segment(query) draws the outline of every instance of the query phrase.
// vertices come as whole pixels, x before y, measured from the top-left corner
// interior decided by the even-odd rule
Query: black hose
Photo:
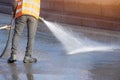
[[[6,52],[10,43],[10,40],[12,36],[12,27],[14,23],[14,19],[12,19],[10,25],[9,24],[10,27],[8,35],[8,38],[4,49],[1,55],[0,56],[1,59],[3,56]]]

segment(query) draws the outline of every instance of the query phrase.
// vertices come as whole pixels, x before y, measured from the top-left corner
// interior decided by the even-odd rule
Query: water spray
[[[64,27],[64,26],[61,25],[57,23],[48,21],[41,17],[38,18],[43,22],[44,22],[54,35],[61,43],[65,49],[67,54],[74,54],[86,52],[99,51],[103,51],[114,50],[112,49],[116,46],[111,46],[111,47],[101,43],[97,42],[93,40],[91,40],[84,35],[85,34],[82,34],[81,32],[79,37],[75,37],[78,35],[73,33],[75,32],[71,32],[73,31],[69,29]]]

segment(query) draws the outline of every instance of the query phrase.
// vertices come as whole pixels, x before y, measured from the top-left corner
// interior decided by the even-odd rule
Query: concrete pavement
[[[50,31],[44,24],[40,22],[39,25],[36,37],[36,39],[33,56],[37,58],[38,62],[37,63],[29,64],[24,64],[22,61],[25,53],[26,41],[26,28],[24,31],[22,36],[21,36],[17,58],[18,60],[16,63],[12,64],[8,64],[7,61],[10,51],[10,47],[9,49],[5,55],[0,60],[0,80],[120,80],[120,54],[119,46],[120,44],[120,32],[114,31],[110,31],[97,29],[85,27],[78,26],[66,24],[61,24],[66,27],[70,27],[76,34],[78,34],[80,40],[83,39],[83,41],[86,41],[86,44],[82,45],[80,48],[84,46],[85,45],[92,45],[92,48],[101,47],[101,49],[94,51],[95,50],[91,51],[80,52],[76,54],[70,54],[72,55],[67,54],[64,47],[54,36]],[[6,24],[10,23],[10,16],[5,14],[0,14],[0,24]],[[0,35],[1,38],[8,33]],[[106,50],[103,48],[107,47],[107,49]]]

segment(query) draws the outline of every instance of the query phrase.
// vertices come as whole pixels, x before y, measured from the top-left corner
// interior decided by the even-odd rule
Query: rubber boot
[[[26,63],[36,63],[37,61],[37,59],[35,58],[30,57],[32,56],[25,56],[23,62]]]
[[[11,54],[10,58],[8,59],[8,63],[12,63],[16,62],[16,54]]]

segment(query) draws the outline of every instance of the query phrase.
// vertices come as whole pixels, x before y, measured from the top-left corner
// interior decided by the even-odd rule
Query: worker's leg
[[[27,25],[28,31],[28,40],[26,49],[26,53],[25,56],[31,57],[29,59],[31,58],[31,61],[29,62],[33,62],[32,59],[32,55],[34,43],[36,33],[37,25],[37,19],[33,18],[35,17],[29,16],[28,17]],[[29,61],[29,60],[28,60],[28,61]]]
[[[21,16],[20,18],[16,19],[15,24],[15,28],[13,37],[12,42],[12,47],[11,51],[12,49],[12,54],[16,54],[17,52],[17,50],[19,39],[20,36],[23,31],[24,27],[26,23],[26,19],[27,21],[26,16]]]
[[[8,60],[9,63],[11,63],[15,61],[16,61],[16,56],[17,50],[19,39],[20,36],[23,31],[24,25],[25,27],[26,20],[26,16],[23,16],[19,17],[19,18],[15,20],[15,28],[13,37],[12,42],[11,55],[9,59]]]
[[[26,50],[26,54],[24,55],[28,56],[31,56],[33,49],[35,36],[36,34],[37,25],[37,21],[34,17],[28,16],[28,22],[27,26],[28,32],[28,40]]]

